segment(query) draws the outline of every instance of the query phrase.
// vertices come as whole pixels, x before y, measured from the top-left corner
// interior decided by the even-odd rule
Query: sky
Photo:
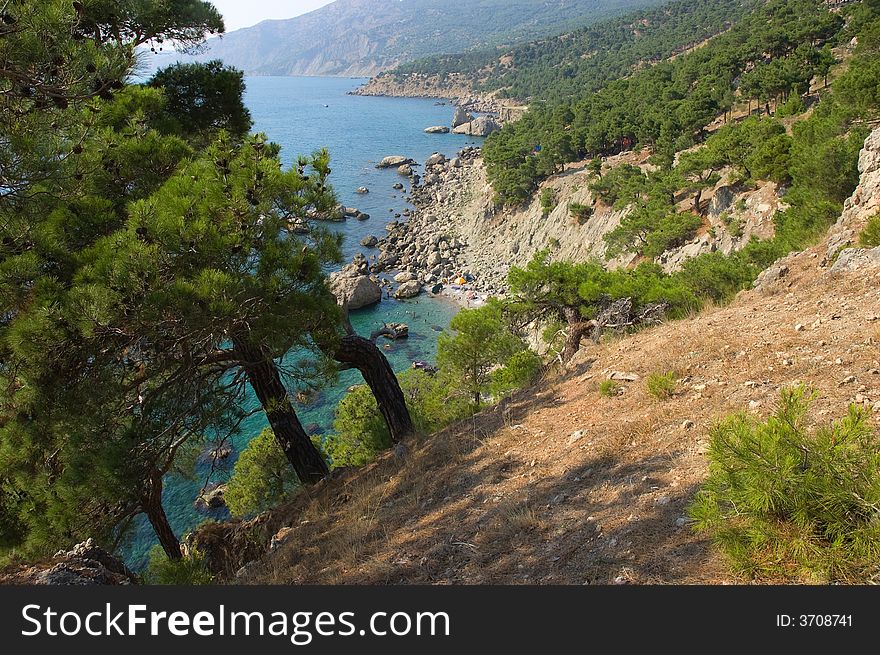
[[[223,15],[227,32],[257,24],[263,20],[291,18],[318,8],[331,2],[333,0],[209,0]]]

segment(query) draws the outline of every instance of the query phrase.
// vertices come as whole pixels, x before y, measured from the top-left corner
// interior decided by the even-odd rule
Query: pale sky
[[[263,20],[291,18],[318,8],[331,2],[333,0],[209,0],[223,15],[227,32],[257,24]]]

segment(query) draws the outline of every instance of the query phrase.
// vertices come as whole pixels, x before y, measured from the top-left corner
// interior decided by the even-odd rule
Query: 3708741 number
[[[852,627],[852,615],[824,614],[801,614],[798,619],[799,626],[804,627]]]

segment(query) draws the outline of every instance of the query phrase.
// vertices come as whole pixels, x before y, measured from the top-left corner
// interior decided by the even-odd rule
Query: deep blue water
[[[331,181],[341,203],[370,214],[372,218],[363,222],[352,219],[332,226],[343,233],[345,260],[350,261],[357,251],[372,254],[358,244],[369,233],[382,238],[385,225],[407,206],[403,192],[391,188],[397,182],[409,183],[393,170],[377,170],[374,165],[387,155],[402,155],[422,162],[435,151],[449,156],[477,140],[467,136],[424,134],[425,127],[450,124],[454,109],[451,105],[439,106],[432,100],[362,97],[346,95],[364,80],[341,78],[283,78],[259,77],[247,79],[246,101],[254,120],[254,131],[266,133],[269,139],[281,145],[284,164],[290,166],[300,154],[309,154],[322,147],[331,151]],[[380,305],[351,314],[353,327],[361,334],[368,334],[385,322],[404,322],[410,326],[410,339],[391,343],[385,352],[396,371],[405,370],[416,360],[434,360],[438,330],[447,328],[457,309],[446,301],[424,297],[409,301],[384,300]],[[204,463],[197,468],[198,482],[169,475],[163,500],[172,525],[179,537],[208,518],[225,519],[224,511],[208,513],[196,510],[194,501],[207,473]],[[324,389],[308,407],[297,410],[303,425],[317,424],[322,432],[331,431],[334,409],[349,387],[363,382],[358,373],[350,370]],[[149,524],[140,516],[125,555],[131,567],[142,569],[148,551],[156,542]],[[228,464],[268,424],[261,411],[245,423]],[[363,196],[354,192],[359,186],[366,186],[371,192]],[[249,409],[258,405],[252,395],[246,403]]]

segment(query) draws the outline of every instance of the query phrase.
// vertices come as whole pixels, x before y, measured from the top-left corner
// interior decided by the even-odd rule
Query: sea
[[[327,224],[343,234],[345,263],[359,253],[376,254],[358,244],[366,235],[385,236],[385,225],[409,206],[405,198],[410,183],[393,169],[379,170],[375,165],[386,156],[401,155],[422,163],[436,151],[450,157],[465,146],[481,144],[482,139],[461,135],[424,133],[426,127],[450,124],[455,110],[451,104],[429,99],[366,97],[348,94],[367,80],[356,78],[285,77],[248,77],[245,100],[254,121],[254,132],[264,132],[270,140],[280,145],[284,164],[291,167],[299,157],[325,147],[331,154],[331,183],[341,204],[370,214],[370,220]],[[384,323],[401,322],[411,327],[409,339],[381,344],[395,371],[409,369],[414,361],[434,361],[438,335],[447,328],[458,309],[446,299],[424,296],[408,301],[385,299],[378,305],[351,313],[354,330],[366,336]],[[211,474],[211,457],[202,456],[191,475],[168,474],[165,482],[164,505],[174,532],[180,537],[205,521],[228,519],[228,511],[198,509],[194,502]],[[363,382],[356,370],[341,373],[298,411],[302,424],[318,434],[331,432],[335,408],[350,387]],[[157,542],[149,524],[142,515],[134,522],[122,555],[133,570],[142,570],[147,564],[149,551]],[[264,413],[256,412],[245,424],[232,445],[232,453],[219,474],[215,473],[213,481],[221,482],[246,444],[268,425]],[[252,395],[244,402],[247,410],[259,407]],[[403,192],[392,188],[397,181],[405,184]],[[358,187],[369,188],[369,194],[356,194]]]

